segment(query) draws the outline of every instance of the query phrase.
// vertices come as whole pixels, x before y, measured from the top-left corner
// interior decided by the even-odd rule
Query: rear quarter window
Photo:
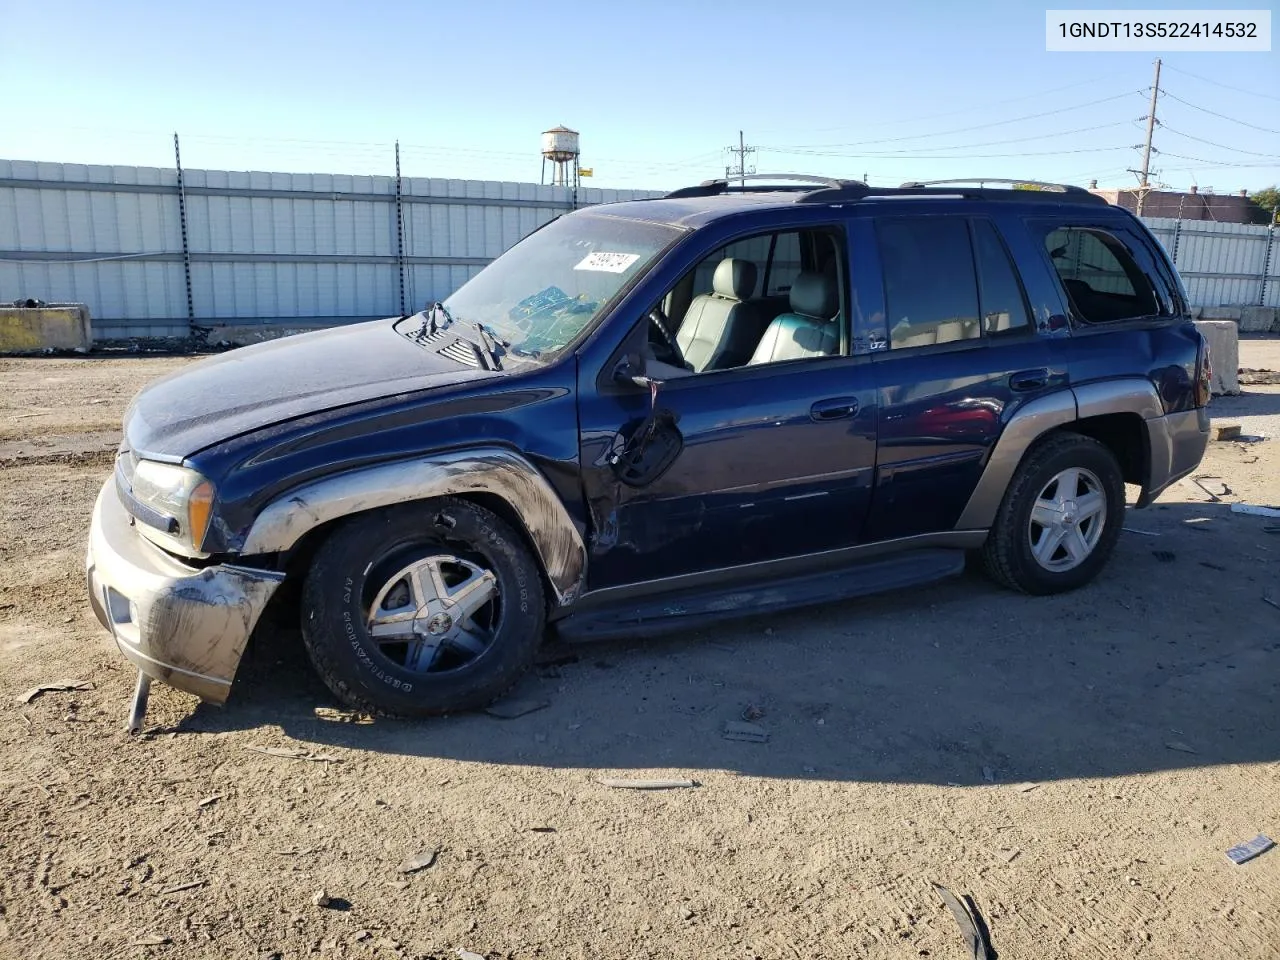
[[[1170,316],[1174,311],[1174,300],[1151,266],[1152,260],[1125,231],[1093,225],[1054,224],[1041,226],[1045,249],[1064,291],[1074,317],[1085,324],[1105,324],[1134,319]]]

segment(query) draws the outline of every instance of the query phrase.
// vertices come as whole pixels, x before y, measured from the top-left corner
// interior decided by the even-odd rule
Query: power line
[[[1083,103],[1009,119],[930,133],[852,142],[792,145],[803,148],[846,147],[855,147],[907,141],[962,133],[1041,118],[1117,100],[1137,94],[1141,95],[1143,91],[1131,91]],[[780,150],[784,148],[775,147],[770,149]]]
[[[1163,132],[1213,146],[1232,152],[1256,156],[1269,157],[1280,163],[1280,154],[1247,150],[1228,146],[1203,138],[1187,134],[1169,127],[1162,123],[1161,128]]]
[[[1198,111],[1253,129],[1269,133],[1280,134],[1280,129],[1267,128],[1231,117],[1194,104],[1167,91],[1163,91],[1165,95]]]
[[[1112,73],[1100,75],[1084,80],[1038,92],[995,101],[983,101],[937,113],[914,117],[903,118],[866,125],[845,124],[831,127],[813,128],[813,132],[824,132],[849,129],[867,129],[920,122],[944,117],[948,117],[978,109],[987,110],[992,107],[1039,98],[1067,90],[1114,79],[1125,74],[1128,71],[1116,71]]]
[[[967,143],[935,147],[922,147],[914,148],[922,152],[968,149],[986,146],[991,146],[1042,140],[1058,137],[1128,125],[1135,121],[1122,120],[1110,123],[1072,129],[1046,134],[975,143]],[[760,149],[787,154],[797,152],[786,147],[770,146],[762,146]],[[885,152],[881,151],[871,151],[861,155],[873,156]]]
[[[1280,96],[1271,95],[1234,86],[1193,73],[1171,65],[1167,65],[1169,69],[1204,82],[1212,84],[1233,91],[1276,101],[1280,101]]]
[[[1218,163],[1211,160],[1155,150],[1163,157],[1168,157],[1191,161],[1204,164],[1216,168],[1275,168],[1277,163]]]

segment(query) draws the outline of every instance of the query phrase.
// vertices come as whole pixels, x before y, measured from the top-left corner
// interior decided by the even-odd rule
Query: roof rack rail
[[[905,182],[898,187],[871,187],[860,181],[796,174],[750,174],[743,177],[714,179],[667,193],[664,198],[706,197],[729,194],[784,192],[793,194],[795,203],[837,203],[876,198],[958,198],[1000,201],[1032,201],[1084,203],[1108,205],[1104,198],[1078,186],[1023,179],[973,178]],[[990,189],[986,184],[995,184],[1011,189]],[[776,181],[791,181],[779,185]]]
[[[1007,185],[1012,189],[1036,192],[1075,193],[1089,193],[1082,188],[1072,185],[1031,180],[977,177],[924,181],[910,181],[900,184],[901,189],[915,189],[935,186],[969,184],[977,185],[982,190],[986,184],[998,184]]]
[[[666,194],[666,198],[703,197],[734,193],[771,192],[795,192],[804,194],[799,199],[803,202],[809,202],[817,195],[823,195],[822,201],[830,199],[832,194],[839,194],[841,199],[854,199],[865,194],[867,187],[864,183],[826,177],[798,174],[781,173],[777,174],[750,174],[738,177],[706,180],[695,186],[681,188]],[[766,185],[747,185],[745,181],[791,181],[791,183]]]

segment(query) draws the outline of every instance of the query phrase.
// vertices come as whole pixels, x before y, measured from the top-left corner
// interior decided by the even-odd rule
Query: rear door
[[[876,219],[873,229],[863,231],[863,243],[873,245],[883,281],[885,325],[871,344],[879,409],[876,484],[863,540],[878,541],[953,529],[975,487],[1001,429],[1019,405],[1066,384],[1066,370],[1053,368],[1045,339],[1038,334],[1025,290],[997,217],[914,213]]]

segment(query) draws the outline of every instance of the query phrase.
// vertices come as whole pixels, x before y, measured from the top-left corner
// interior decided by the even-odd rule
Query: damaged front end
[[[226,700],[246,644],[265,607],[285,577],[283,573],[224,564],[197,567],[186,564],[140,535],[113,478],[105,484],[95,503],[86,562],[86,575],[91,604],[98,619],[111,633],[121,652],[140,670],[140,679],[129,729],[134,733],[141,724],[149,679],[157,679],[216,704]]]

